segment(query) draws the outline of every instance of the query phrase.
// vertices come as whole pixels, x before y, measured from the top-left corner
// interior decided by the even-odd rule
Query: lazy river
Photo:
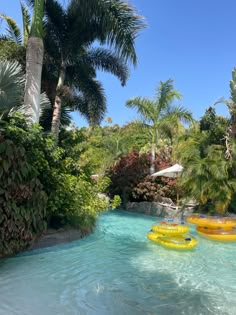
[[[236,315],[236,243],[219,243],[202,238],[196,234],[194,226],[190,232],[199,240],[198,247],[192,251],[185,252],[169,250],[151,242],[146,237],[146,233],[157,218],[117,211],[106,213],[100,217],[95,232],[86,238],[71,243],[25,253],[12,258],[0,260],[0,315],[145,315],[189,314],[194,315],[206,314],[223,315]]]

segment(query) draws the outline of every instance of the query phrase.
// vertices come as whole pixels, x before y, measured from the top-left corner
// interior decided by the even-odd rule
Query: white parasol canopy
[[[181,173],[183,169],[183,166],[179,165],[180,164],[176,164],[168,168],[162,170],[151,175],[152,176],[156,177],[157,176],[162,176],[172,178],[177,178],[179,173]],[[176,210],[178,210],[179,200],[179,195],[177,191],[177,199],[176,206]]]
[[[167,177],[174,178],[178,177],[178,175],[181,171],[182,173],[183,167],[181,165],[177,164],[174,165],[170,167],[157,172],[151,175],[152,176],[156,177],[157,176],[162,176]]]

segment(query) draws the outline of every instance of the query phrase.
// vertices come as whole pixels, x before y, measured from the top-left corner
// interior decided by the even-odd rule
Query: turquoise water
[[[171,251],[151,242],[146,239],[146,233],[157,218],[131,214],[120,211],[107,213],[100,218],[95,233],[81,240],[72,243],[34,251],[12,258],[0,260],[0,315],[147,315],[184,314],[199,315],[203,314],[226,315],[236,315],[236,243],[224,244],[211,241],[198,237],[199,245],[194,251],[186,252]]]

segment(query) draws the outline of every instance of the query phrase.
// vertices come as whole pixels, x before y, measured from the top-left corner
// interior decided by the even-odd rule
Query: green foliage
[[[15,61],[16,62],[2,61],[4,62],[0,62],[0,92],[1,90],[0,97],[0,112],[7,109],[11,109],[11,108],[16,106],[20,106],[22,102],[23,93],[24,89],[24,81],[23,77],[22,68],[19,63]]]
[[[42,38],[43,36],[43,23],[44,9],[44,5],[45,1],[43,0],[35,0],[34,3],[34,11],[32,19],[32,23],[30,33],[30,37],[35,37]]]
[[[6,20],[5,21],[7,25],[6,29],[7,33],[6,39],[7,38],[9,40],[14,42],[19,45],[21,43],[22,39],[20,30],[17,25],[15,21],[11,18],[5,15],[0,14],[0,18],[4,20]]]
[[[9,255],[25,248],[31,244],[35,237],[44,231],[46,227],[46,207],[47,197],[40,182],[36,176],[36,170],[28,163],[26,153],[23,147],[15,145],[11,140],[7,140],[0,134],[0,256],[5,255]]]
[[[208,134],[206,139],[208,143],[205,143],[205,145],[217,144],[221,145],[225,145],[225,137],[226,131],[229,121],[225,118],[221,116],[217,116],[214,108],[210,107],[206,110],[206,111],[204,115],[200,120],[200,130],[201,132],[205,132]]]
[[[129,123],[129,124],[122,126],[117,125],[101,127],[95,127],[83,130],[84,138],[82,145],[80,145],[80,163],[82,167],[88,171],[93,174],[104,174],[108,168],[112,166],[122,155],[125,155],[134,150],[140,151],[146,144],[148,140],[148,133],[143,130],[135,123]]]
[[[174,134],[178,134],[179,129],[183,129],[180,122],[193,122],[192,114],[187,110],[183,107],[179,105],[173,105],[173,100],[181,100],[181,95],[178,91],[174,89],[173,81],[174,80],[170,79],[165,82],[160,81],[160,84],[157,88],[156,96],[154,100],[140,97],[136,97],[127,101],[126,104],[127,107],[136,109],[142,121],[144,126],[148,129],[150,133],[151,155],[151,163],[150,172],[151,174],[155,172],[154,162],[157,145],[160,140],[161,139],[169,137],[172,143],[173,142]]]
[[[75,176],[67,174],[60,174],[57,183],[56,190],[56,194],[53,199],[50,200],[50,209],[55,213],[52,213],[52,222],[56,221],[60,221],[61,224],[68,224],[81,227],[86,227],[93,226],[97,217],[100,213],[116,207],[120,204],[120,198],[117,196],[110,200],[104,193],[109,185],[110,181],[106,176],[94,182],[90,181],[83,173],[79,176]]]
[[[160,85],[157,87],[157,91],[156,96],[154,100],[148,99],[149,98],[136,97],[127,101],[126,104],[127,107],[136,109],[146,127],[148,127],[150,131],[151,137],[151,143],[157,145],[158,137],[165,136],[170,134],[169,130],[174,128],[178,128],[180,121],[185,122],[190,122],[193,120],[190,112],[181,106],[172,104],[175,99],[180,100],[181,96],[179,92],[174,89],[173,81],[174,80],[170,79],[165,82],[160,81]]]
[[[26,50],[24,46],[20,46],[18,45],[14,42],[0,39],[0,61],[17,61],[22,65],[23,69],[25,69],[26,59]]]
[[[77,226],[90,227],[94,224],[98,214],[113,207],[119,203],[118,197],[111,201],[106,197],[100,194],[105,192],[110,182],[108,178],[102,178],[94,182],[90,178],[90,173],[88,169],[84,169],[80,162],[80,155],[83,150],[83,145],[80,149],[81,144],[86,139],[83,130],[76,129],[71,131],[64,130],[61,135],[60,146],[56,147],[53,139],[48,135],[43,135],[41,126],[35,125],[28,126],[23,117],[19,114],[15,114],[7,118],[6,124],[3,130],[4,136],[12,141],[20,147],[24,148],[28,163],[29,163],[34,171],[34,177],[38,178],[42,184],[44,189],[48,196],[46,208],[47,212],[47,219],[49,224],[55,226],[56,222],[59,226],[65,224],[72,224]]]
[[[212,111],[208,111],[202,120],[201,127],[203,131],[201,131],[197,128],[183,138],[178,145],[176,155],[181,164],[185,167],[180,182],[180,184],[185,193],[185,195],[191,198],[195,198],[202,208],[217,212],[222,214],[226,212],[236,188],[236,183],[235,178],[232,177],[232,164],[225,156],[225,147],[214,143],[219,143],[220,139],[216,139],[215,136],[208,128],[218,130],[218,135],[221,133],[225,125],[225,120],[222,120],[222,125],[220,124],[220,120],[212,115]],[[213,121],[217,122],[214,126],[210,127]]]

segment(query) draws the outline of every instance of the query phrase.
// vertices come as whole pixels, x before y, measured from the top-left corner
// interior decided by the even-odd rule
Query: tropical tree
[[[60,90],[57,89],[58,85],[58,79],[57,75],[60,68],[60,60],[57,59],[56,52],[50,54],[50,57],[46,58],[43,70],[43,76],[42,87],[47,93],[54,104],[54,108],[44,111],[42,119],[45,121],[44,117],[47,117],[47,127],[50,125],[56,138],[58,137],[59,130],[65,121],[65,117],[69,118],[68,114],[73,111],[79,111],[80,114],[86,118],[90,125],[99,124],[103,117],[106,110],[106,99],[104,90],[101,84],[96,78],[96,68],[111,72],[119,78],[122,84],[125,84],[128,77],[128,68],[121,58],[112,53],[108,49],[94,48],[88,48],[79,53],[76,59],[72,61],[68,61],[65,71],[66,76]],[[55,100],[60,96],[60,106],[55,106]],[[47,40],[52,41],[46,36],[45,40],[46,56],[47,54]],[[55,60],[53,65],[50,60]]]
[[[41,79],[42,69],[44,50],[43,39],[42,41],[43,33],[43,26],[44,4],[45,0],[34,0],[34,10],[31,27],[30,34],[27,44],[26,55],[26,79],[24,99],[24,103],[27,109],[28,113],[29,121],[33,123],[39,123],[40,107]]]
[[[139,114],[142,120],[143,125],[148,128],[150,133],[151,147],[151,161],[150,174],[155,173],[155,167],[154,163],[157,144],[163,135],[167,136],[171,128],[178,128],[180,121],[185,122],[189,122],[193,121],[191,113],[183,107],[179,105],[173,105],[172,103],[175,99],[180,100],[181,96],[179,92],[175,90],[173,85],[173,81],[174,80],[170,79],[165,82],[160,81],[160,84],[157,88],[156,95],[154,100],[147,98],[137,97],[130,99],[126,102],[126,106],[130,108],[135,108]]]
[[[232,72],[232,80],[230,80],[230,90],[231,96],[228,100],[223,98],[219,99],[215,104],[224,103],[228,108],[230,116],[230,121],[225,135],[226,147],[226,157],[231,160],[235,160],[234,150],[235,152],[236,134],[236,68],[234,68]],[[236,175],[236,170],[235,173]]]
[[[102,90],[95,78],[94,68],[98,69],[108,71],[116,75],[120,78],[122,84],[125,84],[127,77],[127,73],[124,62],[130,61],[131,63],[136,64],[137,58],[134,45],[137,34],[144,26],[142,18],[136,14],[135,10],[127,3],[121,0],[109,0],[105,1],[101,0],[71,0],[67,8],[63,8],[57,0],[47,0],[46,5],[47,36],[49,39],[47,47],[48,54],[53,57],[58,68],[57,72],[58,77],[54,102],[54,107],[52,123],[52,131],[57,139],[59,130],[63,90],[66,83],[74,83],[74,88],[79,88],[86,97],[86,102],[82,101],[80,104],[81,111],[85,113],[90,112],[91,113],[100,106],[100,115],[92,115],[97,120],[90,122],[94,124],[100,122],[105,111],[104,103],[101,98],[94,97],[96,91]],[[99,48],[92,48],[91,46],[95,41],[99,44],[107,46],[110,50]]]
[[[205,207],[214,212],[224,214],[229,204],[236,189],[236,181],[231,175],[231,165],[224,155],[225,150],[224,146],[213,144],[209,145],[209,138],[210,134],[204,131],[202,132],[196,129],[192,133],[179,143],[178,148],[178,159],[183,166],[184,164],[184,169],[181,177],[179,183],[183,190],[186,197],[194,198],[199,204],[202,210]]]

